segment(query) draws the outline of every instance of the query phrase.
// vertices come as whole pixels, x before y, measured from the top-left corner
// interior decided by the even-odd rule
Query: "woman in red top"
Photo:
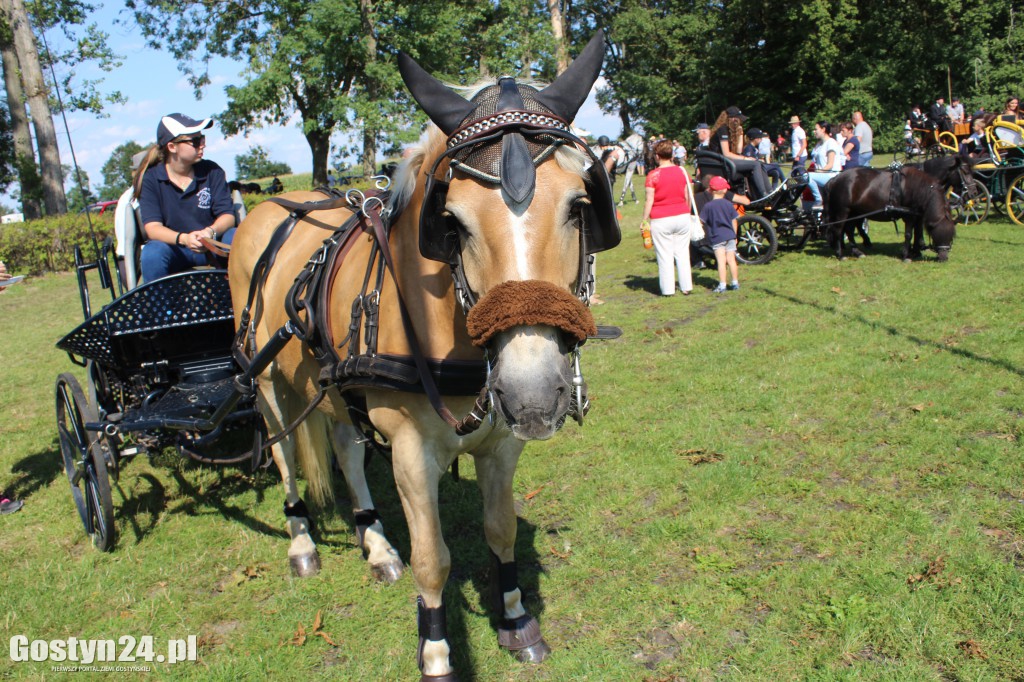
[[[643,215],[643,224],[650,220],[650,228],[659,271],[659,282],[662,295],[668,296],[675,294],[676,274],[677,269],[679,286],[685,296],[692,292],[692,280],[690,258],[690,180],[682,166],[676,166],[672,159],[672,143],[664,139],[655,145],[654,153],[658,166],[649,172],[645,180],[646,200]]]

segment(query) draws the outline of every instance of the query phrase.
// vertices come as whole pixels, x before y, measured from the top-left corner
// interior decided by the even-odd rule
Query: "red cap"
[[[710,189],[715,191],[728,190],[730,189],[730,185],[726,179],[720,176],[714,176],[709,180],[709,185]]]

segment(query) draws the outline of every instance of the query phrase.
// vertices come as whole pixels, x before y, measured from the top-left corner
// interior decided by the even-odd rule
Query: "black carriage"
[[[802,249],[809,240],[824,236],[820,212],[804,208],[803,193],[807,186],[807,180],[802,170],[798,169],[773,191],[744,207],[744,213],[738,221],[737,259],[744,263],[759,264],[769,262],[779,248]],[[746,180],[730,159],[716,152],[702,149],[695,154],[695,164],[702,177],[713,175],[725,177],[735,189],[745,187]]]
[[[263,426],[252,397],[250,373],[245,373],[232,353],[235,326],[226,270],[196,269],[142,285],[119,296],[94,315],[91,309],[86,273],[97,269],[104,286],[114,291],[109,272],[109,243],[95,262],[84,263],[80,251],[76,252],[76,267],[85,321],[56,344],[74,363],[87,369],[86,390],[72,373],[59,374],[56,384],[56,419],[63,464],[82,523],[98,548],[107,551],[113,548],[116,536],[111,489],[125,460],[139,454],[154,454],[173,446],[182,455],[207,464],[238,464],[259,455]]]

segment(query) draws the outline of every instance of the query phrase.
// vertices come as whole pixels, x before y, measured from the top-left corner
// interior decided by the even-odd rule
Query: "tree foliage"
[[[971,111],[982,105],[991,111],[1024,86],[1024,12],[1016,0],[807,0],[798,4],[782,0],[735,0],[728,2],[689,0],[612,0],[611,4],[586,0],[571,5],[569,17],[577,43],[597,27],[607,28],[610,38],[606,71],[610,92],[602,100],[607,111],[616,112],[623,103],[653,132],[675,136],[700,121],[710,122],[728,105],[738,105],[752,118],[751,123],[775,131],[794,113],[805,119],[846,120],[856,108],[875,126],[881,146],[898,138],[907,109],[914,103],[929,104],[938,94],[948,96],[947,72],[953,89]]]
[[[102,178],[102,184],[98,189],[99,197],[104,200],[116,200],[124,190],[131,185],[134,171],[132,164],[132,156],[144,150],[143,146],[133,141],[128,141],[115,148],[111,155],[101,168]]]
[[[281,175],[288,175],[293,172],[288,165],[282,162],[275,162],[270,159],[269,154],[262,146],[256,145],[247,152],[235,157],[237,178],[251,180]]]

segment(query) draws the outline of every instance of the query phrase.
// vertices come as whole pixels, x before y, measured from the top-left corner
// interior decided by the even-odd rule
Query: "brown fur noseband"
[[[546,325],[558,328],[565,333],[567,342],[574,345],[597,333],[597,328],[591,311],[578,299],[567,291],[549,282],[537,280],[503,282],[492,289],[470,310],[467,319],[467,328],[474,344],[481,347],[485,346],[494,335],[516,326]]]

